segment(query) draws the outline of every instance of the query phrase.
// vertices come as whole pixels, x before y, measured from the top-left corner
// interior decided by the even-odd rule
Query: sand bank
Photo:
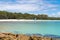
[[[33,20],[21,19],[0,19],[0,21],[60,21],[60,20]]]

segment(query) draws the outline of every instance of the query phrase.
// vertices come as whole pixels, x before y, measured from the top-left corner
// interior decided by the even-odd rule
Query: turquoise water
[[[42,35],[46,34],[49,34],[60,35],[60,21],[40,21],[32,22],[34,21],[30,22],[32,21],[28,22],[23,22],[19,21],[21,22],[0,22],[0,32],[9,32],[20,33],[27,34],[25,33],[34,34],[44,34]]]

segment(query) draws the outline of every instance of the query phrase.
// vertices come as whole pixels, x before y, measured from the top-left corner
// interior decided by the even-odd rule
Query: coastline
[[[35,20],[23,19],[0,19],[0,21],[60,21],[60,20]]]

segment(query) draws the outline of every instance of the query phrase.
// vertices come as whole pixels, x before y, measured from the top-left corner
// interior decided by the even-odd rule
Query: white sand
[[[21,19],[0,19],[0,21],[60,21],[60,20],[33,20]]]

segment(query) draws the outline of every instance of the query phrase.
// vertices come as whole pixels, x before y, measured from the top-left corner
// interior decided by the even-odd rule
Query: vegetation
[[[49,17],[48,15],[44,14],[38,14],[38,15],[26,13],[19,13],[21,12],[18,13],[14,12],[16,13],[4,11],[0,11],[0,19],[33,19],[37,18],[35,19],[46,20],[60,20],[60,17]]]

